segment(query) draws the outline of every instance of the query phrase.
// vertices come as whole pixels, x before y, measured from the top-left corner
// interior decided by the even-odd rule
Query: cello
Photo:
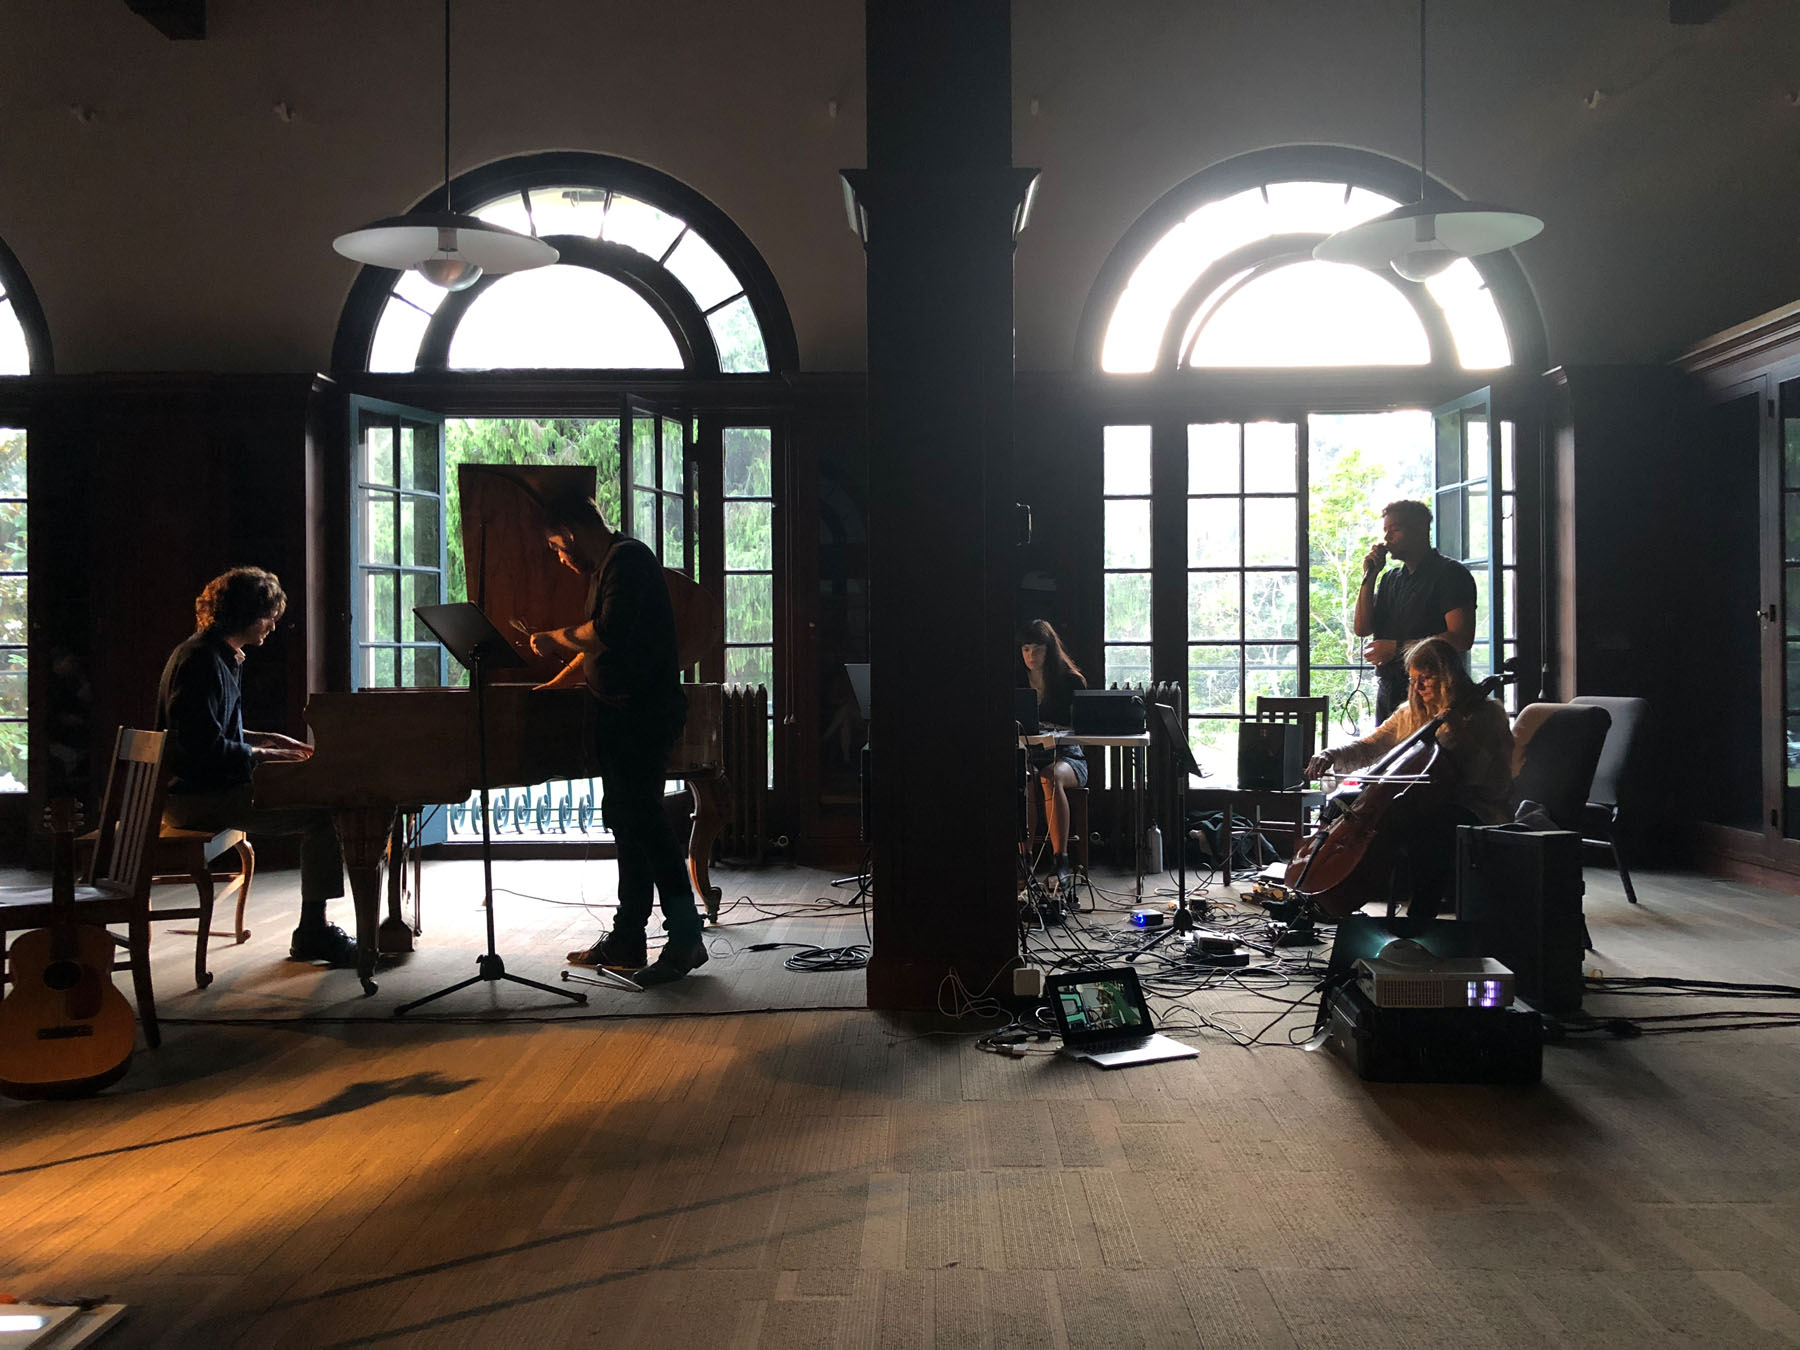
[[[1388,899],[1389,880],[1400,830],[1382,828],[1399,812],[1425,809],[1442,801],[1449,789],[1449,775],[1435,735],[1452,714],[1467,711],[1518,677],[1507,670],[1484,679],[1452,707],[1432,718],[1366,770],[1359,771],[1329,796],[1318,829],[1297,849],[1284,875],[1284,885],[1322,918],[1333,921],[1351,916],[1369,902]]]

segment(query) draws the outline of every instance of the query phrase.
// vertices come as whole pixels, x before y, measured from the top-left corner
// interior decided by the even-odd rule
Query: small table
[[[1220,881],[1227,886],[1232,883],[1231,870],[1234,808],[1240,804],[1250,812],[1259,838],[1262,831],[1262,814],[1265,809],[1289,812],[1296,825],[1294,836],[1296,847],[1305,833],[1302,824],[1306,811],[1322,804],[1327,794],[1318,789],[1264,789],[1239,787],[1235,782],[1211,782],[1198,787],[1188,787],[1187,799],[1202,809],[1221,809],[1223,814],[1221,836]],[[1183,829],[1185,845],[1185,821]]]
[[[1073,732],[1046,729],[1018,737],[1020,747],[1034,747],[1054,749],[1059,746],[1122,748],[1133,751],[1139,759],[1137,778],[1138,819],[1142,822],[1148,820],[1148,751],[1151,739],[1148,731],[1116,735],[1081,735]],[[1133,838],[1132,843],[1135,875],[1134,894],[1141,900],[1143,876],[1141,865],[1142,839]]]

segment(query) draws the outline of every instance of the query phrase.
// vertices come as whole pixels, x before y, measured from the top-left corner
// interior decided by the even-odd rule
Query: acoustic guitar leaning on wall
[[[112,982],[114,941],[104,928],[75,922],[74,861],[75,802],[59,798],[48,808],[54,839],[51,926],[20,935],[6,956],[13,984],[0,1004],[0,1094],[23,1099],[82,1096],[100,1090],[124,1075],[135,1047],[137,1030],[133,1008]]]

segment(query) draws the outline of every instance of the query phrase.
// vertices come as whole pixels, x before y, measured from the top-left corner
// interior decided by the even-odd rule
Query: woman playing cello
[[[1480,697],[1464,666],[1461,653],[1442,638],[1432,637],[1414,644],[1406,654],[1409,700],[1365,738],[1321,751],[1307,766],[1308,779],[1327,771],[1343,775],[1372,764],[1434,717],[1449,713],[1436,735],[1439,753],[1432,777],[1441,777],[1444,792],[1417,795],[1417,803],[1395,811],[1383,826],[1399,833],[1398,844],[1410,863],[1409,917],[1428,918],[1439,912],[1454,871],[1456,826],[1503,823],[1511,818],[1513,739],[1505,711],[1495,699]]]

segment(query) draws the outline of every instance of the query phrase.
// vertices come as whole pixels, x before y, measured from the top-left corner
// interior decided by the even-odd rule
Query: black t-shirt
[[[685,706],[679,682],[674,616],[660,562],[645,543],[622,537],[607,555],[589,588],[588,609],[604,651],[584,663],[588,690],[601,705],[657,717]]]
[[[1463,564],[1432,550],[1410,571],[1404,567],[1391,568],[1378,579],[1374,601],[1372,638],[1393,640],[1399,645],[1395,658],[1378,669],[1382,682],[1405,685],[1404,649],[1412,642],[1445,632],[1445,615],[1455,610],[1476,607],[1476,586],[1470,571]]]

